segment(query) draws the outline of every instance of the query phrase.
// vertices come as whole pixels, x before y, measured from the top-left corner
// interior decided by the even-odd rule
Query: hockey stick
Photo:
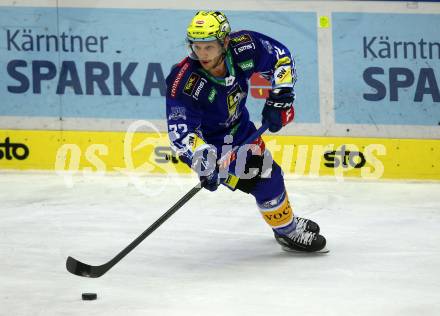
[[[196,194],[202,189],[202,183],[200,182],[187,193],[168,210],[139,236],[125,248],[112,259],[103,265],[95,266],[89,265],[77,260],[70,256],[66,259],[66,268],[71,273],[80,276],[92,278],[97,278],[102,276],[143,241],[147,237],[159,227]],[[267,124],[263,124],[262,126],[245,140],[244,139],[243,144],[248,144],[250,143],[259,137],[267,130],[268,126]],[[226,156],[237,152],[240,146],[236,145],[232,150],[222,157],[223,158]]]

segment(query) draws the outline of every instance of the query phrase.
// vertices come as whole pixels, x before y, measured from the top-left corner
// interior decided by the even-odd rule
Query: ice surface
[[[0,179],[0,315],[299,315],[440,315],[440,183],[366,182],[311,179],[290,180],[286,182],[291,201],[297,214],[317,220],[332,252],[326,255],[302,255],[282,252],[259,213],[251,196],[223,188],[214,193],[202,190],[162,226],[101,279],[86,279],[69,274],[65,269],[65,259],[69,255],[90,264],[102,264],[111,258],[142,232],[171,206],[197,182],[195,178],[169,179],[143,176],[136,183],[127,176],[82,177],[77,175],[71,179],[52,174],[2,172]],[[99,300],[91,302],[80,301],[82,292],[96,292]]]

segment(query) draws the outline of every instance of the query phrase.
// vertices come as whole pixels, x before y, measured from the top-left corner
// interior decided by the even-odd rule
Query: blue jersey
[[[271,82],[272,88],[289,87],[293,88],[296,76],[293,58],[288,50],[284,45],[269,37],[253,31],[239,31],[230,34],[230,40],[225,59],[227,74],[225,78],[214,77],[205,71],[198,61],[186,58],[172,69],[167,79],[166,110],[169,137],[173,149],[182,160],[190,164],[193,152],[193,145],[196,137],[202,138],[205,142],[216,146],[219,154],[226,135],[233,135],[232,145],[240,144],[248,135],[250,129],[256,129],[250,120],[248,111],[245,105],[249,89],[248,80],[254,73],[258,73]]]

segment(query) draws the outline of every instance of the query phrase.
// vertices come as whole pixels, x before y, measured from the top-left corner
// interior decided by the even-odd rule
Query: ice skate
[[[274,235],[277,242],[281,245],[283,250],[290,252],[309,252],[326,253],[330,251],[326,247],[326,238],[319,234],[319,226],[310,225],[312,228],[317,229],[318,232],[314,232],[304,229],[304,225],[303,227],[297,226],[296,230],[292,232],[287,235],[283,235],[278,233],[274,230]],[[313,223],[315,222],[309,221]]]
[[[314,233],[319,234],[320,230],[320,229],[319,225],[315,222],[309,219],[304,218],[295,216],[294,219],[294,220],[296,224],[296,229],[299,230],[303,230]]]

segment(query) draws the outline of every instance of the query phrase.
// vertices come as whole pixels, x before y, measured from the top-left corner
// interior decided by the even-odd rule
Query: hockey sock
[[[258,203],[259,209],[264,219],[271,227],[274,230],[279,234],[286,235],[292,232],[296,229],[296,224],[294,220],[293,210],[292,209],[286,192],[285,191],[280,195],[273,199],[262,203]]]

